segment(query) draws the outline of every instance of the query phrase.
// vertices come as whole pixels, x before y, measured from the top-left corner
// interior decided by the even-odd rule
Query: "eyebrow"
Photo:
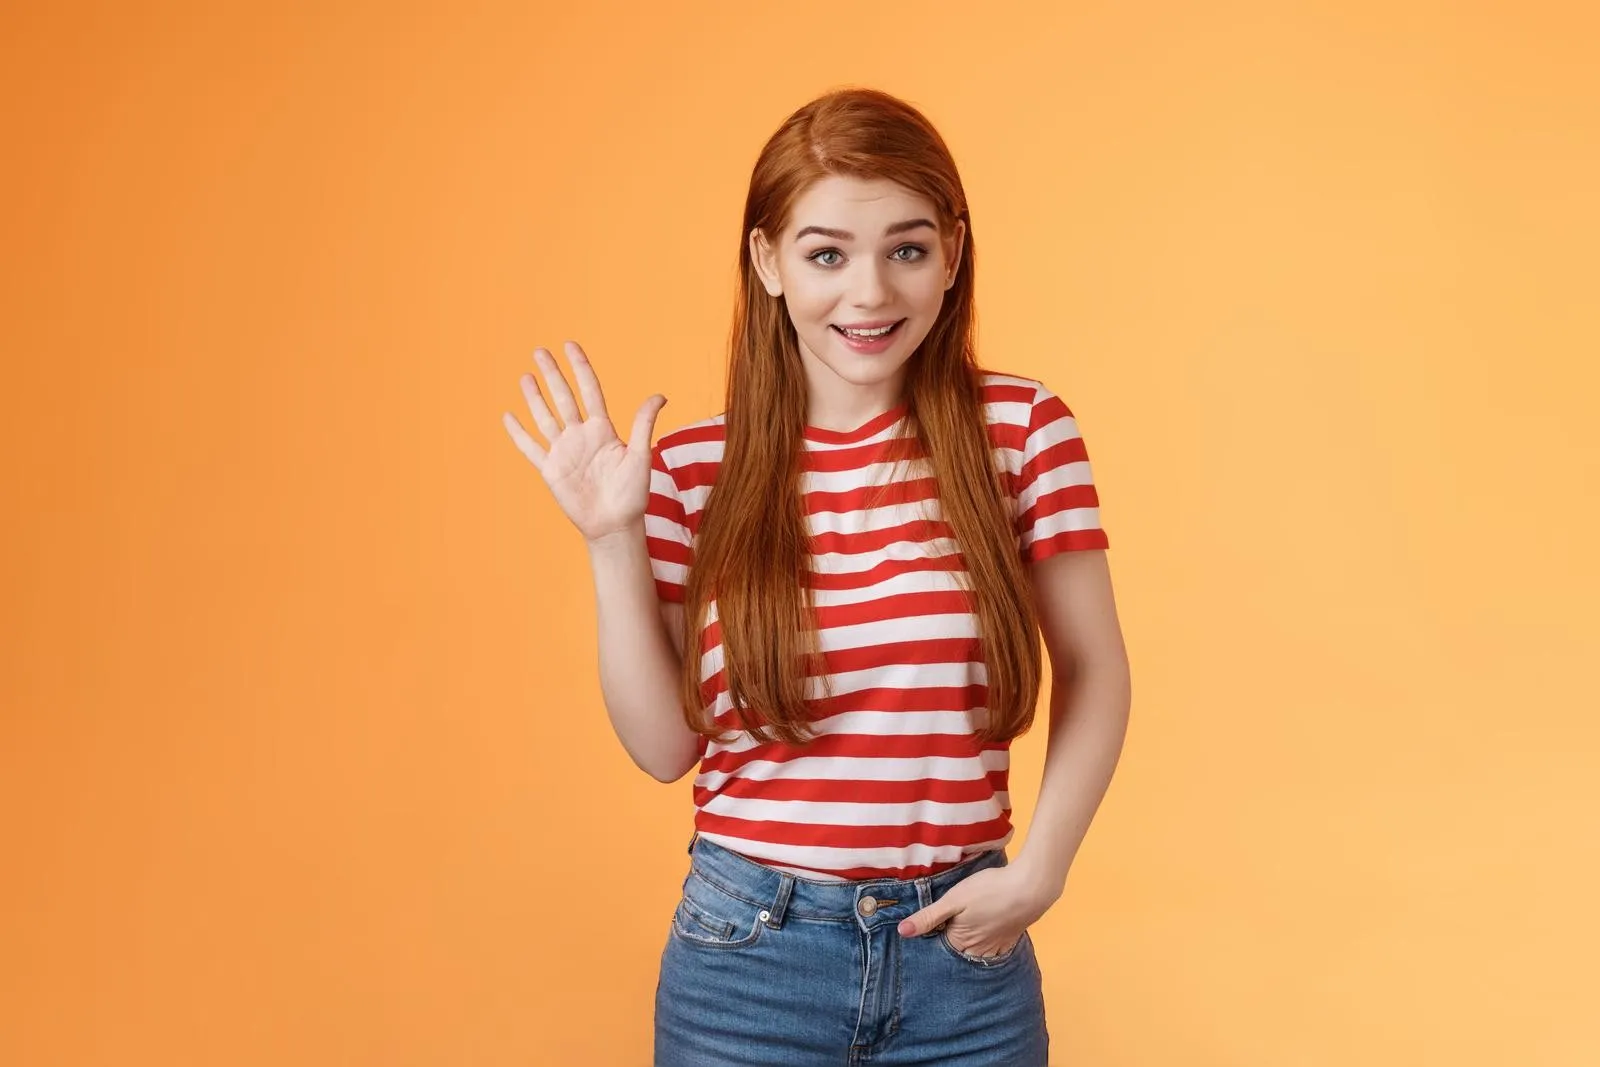
[[[819,226],[807,226],[798,231],[795,237],[796,242],[810,234],[817,234],[838,240],[850,241],[855,239],[853,234],[847,231],[827,228]],[[925,218],[917,218],[893,224],[886,228],[884,236],[891,236],[922,227],[937,229],[936,225],[930,220]]]

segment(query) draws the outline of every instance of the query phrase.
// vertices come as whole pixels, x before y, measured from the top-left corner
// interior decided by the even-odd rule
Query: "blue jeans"
[[[978,957],[960,953],[941,931],[909,939],[895,929],[901,920],[938,899],[973,871],[1008,863],[1004,851],[991,851],[933,876],[906,880],[884,879],[831,883],[803,879],[769,868],[696,836],[690,844],[691,863],[662,957],[655,1002],[654,1067],[910,1067],[1046,1067],[1048,1044],[1040,971],[1028,933],[1003,957]]]

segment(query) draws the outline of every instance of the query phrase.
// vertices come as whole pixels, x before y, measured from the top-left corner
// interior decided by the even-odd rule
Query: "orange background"
[[[1036,929],[1058,1062],[1081,1066],[1592,1065],[1600,1061],[1600,700],[1596,693],[1600,451],[1594,431],[1600,90],[1588,4],[1262,3],[1200,4],[400,5],[12,7],[3,30],[5,463],[0,1062],[15,1066],[646,1064],[656,964],[687,857],[689,782],[659,785],[629,764],[599,703],[591,584],[580,542],[500,425],[536,344],[586,343],[622,422],[651,391],[670,397],[657,433],[718,411],[744,183],[762,142],[792,109],[835,85],[880,86],[924,108],[952,145],[973,202],[983,357],[996,368],[1043,378],[1075,408],[1095,459],[1136,686],[1123,764],[1060,902]],[[1025,830],[1044,748],[1040,730],[1016,746],[1018,816]]]

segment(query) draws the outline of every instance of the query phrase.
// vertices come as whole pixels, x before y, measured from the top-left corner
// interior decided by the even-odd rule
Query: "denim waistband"
[[[937,873],[910,879],[884,878],[836,882],[811,881],[767,866],[695,834],[689,843],[691,870],[728,894],[763,909],[765,924],[776,929],[787,916],[820,920],[861,921],[863,898],[872,898],[871,908],[876,909],[880,903],[915,903],[916,908],[926,907],[963,879],[982,869],[1007,865],[1008,860],[1003,848],[983,852]]]

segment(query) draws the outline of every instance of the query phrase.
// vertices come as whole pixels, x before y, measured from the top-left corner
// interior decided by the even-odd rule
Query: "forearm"
[[[1039,795],[1026,840],[1014,863],[1045,899],[1052,902],[1060,896],[1069,870],[1111,780],[1123,746],[1131,702],[1131,685],[1125,661],[1102,665],[1084,665],[1069,678],[1057,678],[1050,694],[1049,735]]]
[[[675,781],[694,765],[700,737],[685,724],[678,701],[680,660],[662,617],[641,524],[595,542],[587,542],[596,593],[601,690],[612,727],[631,758],[643,770],[662,781]]]

